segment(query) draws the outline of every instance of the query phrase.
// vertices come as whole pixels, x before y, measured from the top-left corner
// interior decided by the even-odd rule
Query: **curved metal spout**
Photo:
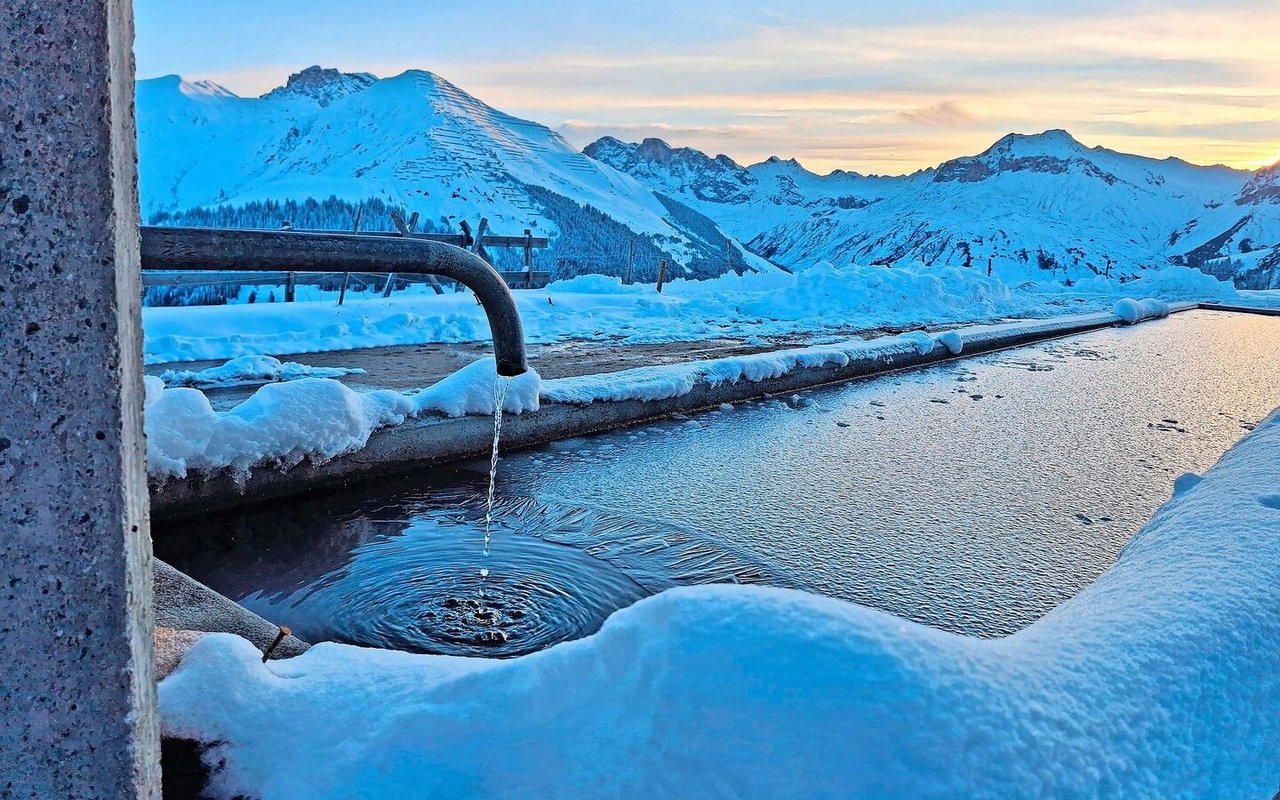
[[[364,272],[434,274],[454,279],[472,290],[482,305],[491,328],[498,374],[511,377],[528,371],[522,325],[513,297],[501,276],[480,257],[454,245],[416,238],[351,234],[197,228],[141,227],[141,265],[143,269],[320,272]]]

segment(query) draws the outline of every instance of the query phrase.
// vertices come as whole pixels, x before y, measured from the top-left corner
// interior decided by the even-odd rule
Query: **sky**
[[[140,78],[176,73],[190,80],[211,79],[244,96],[255,96],[283,83],[289,74],[313,64],[389,76],[412,68],[432,71],[500,110],[551,126],[579,147],[607,134],[632,142],[651,135],[749,164],[773,155],[793,157],[818,173],[840,168],[867,173],[900,174],[979,152],[1006,133],[1065,128],[1085,143],[1146,155],[1254,168],[1280,160],[1280,0],[1161,0],[1027,2],[1023,0],[814,0],[802,3],[716,0],[595,0],[581,3],[491,0],[482,6],[445,2],[181,0],[135,0],[137,70]]]

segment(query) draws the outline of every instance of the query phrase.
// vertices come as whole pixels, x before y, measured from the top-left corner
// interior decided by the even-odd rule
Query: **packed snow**
[[[653,285],[624,285],[618,279],[587,275],[538,290],[513,291],[529,343],[548,343],[572,339],[600,340],[620,338],[627,343],[682,341],[739,336],[744,338],[802,334],[833,334],[880,327],[986,321],[1012,317],[1044,317],[1088,310],[1111,310],[1116,300],[1139,294],[1160,299],[1249,303],[1260,301],[1196,270],[1178,267],[1149,272],[1141,280],[1124,283],[1096,276],[1067,287],[1057,281],[1006,280],[959,267],[837,267],[824,262],[794,273],[727,275],[710,281],[670,281],[659,295]],[[296,353],[424,343],[485,341],[491,338],[484,312],[469,294],[436,295],[422,287],[386,298],[351,299],[341,306],[328,301],[144,309],[146,363],[225,359],[246,355]]]
[[[1197,481],[1180,481],[1178,491],[1095,584],[1030,626],[1002,640],[980,640],[947,634],[857,605],[792,591],[738,586],[708,586],[667,591],[614,614],[597,635],[508,661],[415,655],[325,643],[294,659],[264,664],[253,645],[227,634],[204,636],[159,690],[164,732],[212,743],[213,794],[264,798],[523,797],[683,797],[996,798],[1037,796],[1238,798],[1272,796],[1280,773],[1280,573],[1280,415],[1272,415]]]
[[[185,386],[197,388],[213,388],[258,383],[295,380],[305,377],[333,378],[356,374],[364,374],[365,370],[358,368],[328,367],[316,367],[294,362],[283,362],[271,356],[238,356],[221,365],[200,370],[165,370],[158,376],[165,385],[171,387]]]
[[[428,388],[410,393],[387,390],[357,392],[332,379],[309,377],[283,383],[267,383],[246,400],[226,411],[215,411],[204,393],[190,387],[167,388],[161,378],[149,375],[145,380],[146,396],[144,413],[149,473],[154,477],[185,477],[190,470],[213,471],[229,468],[240,476],[265,463],[286,467],[304,460],[323,461],[364,447],[373,431],[428,414],[451,416],[494,413],[496,369],[492,358],[478,360]],[[538,409],[540,378],[533,369],[511,381],[502,406],[505,413],[521,413]]]

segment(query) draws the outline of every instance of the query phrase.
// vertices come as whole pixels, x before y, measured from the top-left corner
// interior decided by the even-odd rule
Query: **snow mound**
[[[413,409],[407,397],[394,391],[359,393],[332,379],[304,378],[293,382],[266,384],[238,406],[223,412],[213,410],[205,394],[193,388],[165,388],[161,379],[148,375],[148,397],[144,412],[150,474],[184,476],[190,470],[214,470],[229,467],[242,474],[260,462],[271,461],[287,466],[308,458],[323,460],[363,447],[374,429],[403,422]]]
[[[944,346],[951,355],[958,355],[962,352],[964,343],[962,334],[958,331],[952,330],[940,334],[936,337],[938,342]]]
[[[537,411],[542,382],[537,372],[531,368],[518,377],[498,379],[494,358],[488,357],[476,361],[457,371],[430,387],[419,391],[412,396],[415,414],[436,413],[451,417],[479,414],[493,414],[495,409],[495,390],[500,379],[507,386],[503,404],[504,413],[520,413]]]
[[[1187,472],[1180,475],[1175,479],[1173,487],[1173,496],[1176,497],[1189,491],[1199,484],[1204,479],[1199,474]]]
[[[1167,317],[1170,312],[1169,304],[1161,300],[1148,298],[1143,300],[1127,299],[1119,300],[1113,307],[1113,313],[1120,318],[1127,324],[1133,324],[1150,319]]]
[[[1199,484],[1168,502],[1097,582],[1026,629],[1000,640],[980,640],[947,634],[863,607],[793,591],[740,586],[708,586],[670,590],[614,614],[597,635],[508,661],[403,654],[322,643],[296,659],[264,664],[251,644],[230,635],[205,636],[158,690],[165,733],[218,743],[207,756],[226,765],[213,776],[215,795],[264,798],[527,797],[974,797],[1270,797],[1280,774],[1280,647],[1280,543],[1276,494],[1280,484],[1280,425],[1275,415],[1220,459]]]
[[[240,475],[265,464],[287,467],[308,459],[321,462],[364,447],[374,430],[401,424],[410,418],[431,414],[450,416],[494,413],[497,375],[493,358],[474,362],[426,389],[411,394],[388,390],[357,392],[332,379],[311,377],[265,385],[240,404],[226,411],[214,411],[204,393],[190,387],[167,388],[159,377],[149,376],[145,379],[146,396],[144,413],[149,473],[157,477],[185,477],[190,470],[213,471],[229,468]],[[533,369],[511,380],[503,404],[504,412],[521,413],[538,409],[540,378]]]
[[[335,378],[347,375],[364,374],[365,370],[358,368],[326,367],[316,367],[294,362],[283,362],[271,356],[256,355],[233,358],[221,365],[200,370],[166,370],[158,375],[167,387],[188,386],[196,388],[209,388],[241,385],[249,383],[287,381],[307,377]]]

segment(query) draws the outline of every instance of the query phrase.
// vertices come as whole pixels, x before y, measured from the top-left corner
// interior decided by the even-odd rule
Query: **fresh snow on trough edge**
[[[242,794],[262,798],[744,797],[932,798],[1099,797],[1271,797],[1280,779],[1280,593],[1280,414],[1273,414],[1204,476],[1164,505],[1098,582],[1024,630],[1000,640],[979,640],[947,634],[861,606],[792,591],[731,585],[673,589],[618,612],[593,636],[509,661],[415,655],[322,643],[296,659],[264,664],[253,645],[227,634],[202,638],[159,691],[165,733],[219,743],[207,757],[226,764],[212,777],[218,796]]]
[[[320,462],[363,447],[374,430],[403,423],[407,419],[432,413],[451,417],[493,413],[496,372],[493,358],[484,358],[470,364],[426,389],[406,393],[392,390],[358,392],[333,379],[309,377],[282,383],[267,383],[239,405],[225,411],[214,410],[205,394],[194,388],[167,388],[159,377],[147,376],[144,414],[149,474],[163,477],[185,477],[189,470],[214,471],[228,467],[242,475],[266,462],[284,468],[309,458]],[[533,369],[512,380],[503,405],[505,412],[520,413],[538,409],[541,380]]]
[[[725,383],[754,382],[781,377],[797,370],[844,366],[854,359],[870,359],[895,353],[913,351],[926,355],[936,347],[936,338],[921,331],[871,340],[856,340],[755,354],[676,364],[628,369],[623,371],[549,380],[543,383],[542,397],[553,402],[585,404],[600,401],[642,400],[649,401],[681,396],[690,392],[699,382],[715,386]]]

